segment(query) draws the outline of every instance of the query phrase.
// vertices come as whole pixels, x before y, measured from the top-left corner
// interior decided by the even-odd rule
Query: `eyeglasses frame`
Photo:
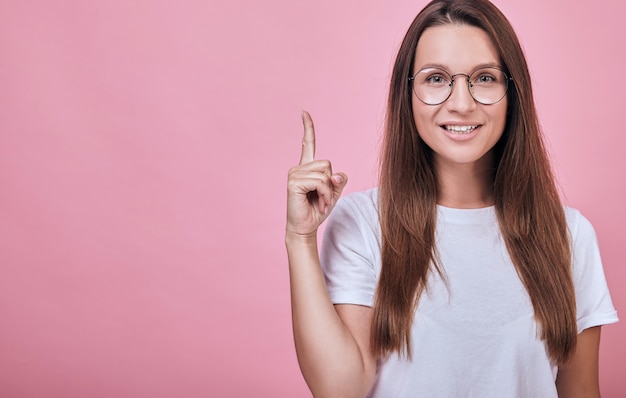
[[[408,77],[409,82],[412,84],[412,90],[421,102],[427,105],[434,106],[441,105],[449,99],[454,89],[455,77],[460,76],[466,76],[467,87],[471,97],[477,102],[483,105],[493,105],[501,101],[505,97],[508,92],[509,82],[513,82],[513,78],[509,77],[502,67],[494,66],[484,66],[476,69],[469,74],[459,73],[452,75],[444,69],[434,67],[421,69],[413,75]],[[445,73],[450,77],[449,92],[445,99],[440,102],[432,104],[425,102],[417,93],[413,84],[417,75],[425,69],[434,69],[439,70]],[[504,93],[502,97],[496,101],[491,103],[485,103],[475,98],[471,89],[472,85],[470,79],[473,74],[483,69],[490,69],[490,68],[498,70],[502,72],[505,78],[506,85]]]

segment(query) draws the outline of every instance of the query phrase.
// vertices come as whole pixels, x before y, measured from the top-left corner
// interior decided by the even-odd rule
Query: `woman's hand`
[[[363,397],[371,387],[375,377],[376,361],[369,349],[369,333],[373,315],[372,308],[356,305],[343,305],[336,307],[329,296],[318,254],[317,235],[318,227],[327,217],[338,200],[347,181],[347,176],[342,173],[333,173],[330,162],[326,160],[314,160],[315,148],[315,134],[312,120],[308,112],[303,112],[304,134],[300,164],[289,170],[286,235],[285,240],[289,263],[293,332],[298,362],[308,386],[315,397]]]
[[[303,111],[302,116],[304,127],[304,137],[302,143],[302,151],[299,165],[290,169],[288,179],[287,220],[286,234],[307,238],[315,237],[319,226],[327,217],[334,206],[347,182],[347,176],[343,173],[333,173],[330,161],[326,160],[315,160],[315,135],[313,122],[308,112]]]

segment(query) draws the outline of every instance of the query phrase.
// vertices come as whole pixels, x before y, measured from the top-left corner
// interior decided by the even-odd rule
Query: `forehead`
[[[500,56],[493,43],[485,31],[477,27],[467,25],[448,24],[426,28],[420,38],[417,45],[414,66],[415,71],[430,66],[443,66],[452,73],[467,73],[480,65],[499,65]]]

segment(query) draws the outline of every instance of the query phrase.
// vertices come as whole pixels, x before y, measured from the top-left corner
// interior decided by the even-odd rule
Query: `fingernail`
[[[332,177],[334,181],[338,184],[341,184],[343,181],[343,177],[340,175],[335,175]]]

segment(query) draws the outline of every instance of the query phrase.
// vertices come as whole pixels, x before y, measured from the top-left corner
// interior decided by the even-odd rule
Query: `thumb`
[[[347,183],[348,179],[347,174],[339,172],[332,175],[331,179],[333,187],[333,197],[335,204],[340,197],[343,190]]]

